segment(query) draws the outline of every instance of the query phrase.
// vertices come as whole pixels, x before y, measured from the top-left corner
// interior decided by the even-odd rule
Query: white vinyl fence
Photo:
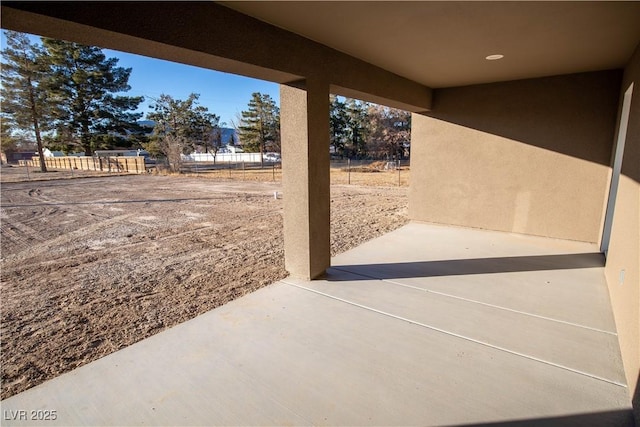
[[[261,162],[261,157],[260,153],[219,153],[215,155],[212,153],[193,153],[188,155],[183,155],[182,158],[185,161],[205,162],[226,163],[257,163]]]

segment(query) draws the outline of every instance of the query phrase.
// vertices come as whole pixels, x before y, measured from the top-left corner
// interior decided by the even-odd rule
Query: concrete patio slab
[[[604,260],[596,245],[586,243],[480,230],[412,223],[378,239],[371,241],[333,258],[332,264],[335,268],[379,279],[383,279],[436,292],[499,306],[609,332],[615,332],[615,325],[602,269]],[[388,250],[381,251],[381,246]]]
[[[285,283],[292,283],[310,290],[399,318],[406,319],[446,333],[546,363],[595,377],[614,384],[625,385],[625,380],[616,333],[606,332],[532,315],[502,307],[493,306],[422,290],[384,281],[364,281],[352,274],[337,270],[331,270],[326,281],[306,283],[286,278]]]
[[[620,364],[613,334],[471,302],[335,269],[325,280],[309,282],[286,279],[1,402],[4,425],[493,425],[633,425],[628,389],[619,380]],[[389,240],[413,247],[415,256],[426,242],[402,235],[408,231],[433,229],[442,239],[428,242],[433,251],[449,244],[443,227],[415,223],[368,243],[362,255],[359,247],[334,261],[344,270],[378,246],[375,262],[392,264],[396,252]],[[43,422],[30,419],[33,410],[56,410],[56,420]],[[563,247],[544,250],[541,245],[538,255],[565,253]],[[421,278],[454,281],[467,276],[455,275]],[[507,244],[501,250],[489,249],[497,256],[508,256]],[[468,230],[471,242],[478,237],[473,230]],[[452,247],[438,252],[454,255]],[[521,292],[516,282],[511,290]],[[526,246],[530,239],[518,238]],[[377,252],[390,254],[387,260]],[[430,260],[414,256],[414,261]],[[23,410],[27,420],[19,420]]]

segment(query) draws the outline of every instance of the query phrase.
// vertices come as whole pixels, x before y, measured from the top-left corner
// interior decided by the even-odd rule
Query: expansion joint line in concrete
[[[518,314],[567,325],[600,333],[617,336],[617,333],[596,328],[580,324],[540,315],[535,314],[528,312],[513,309],[476,300],[466,298],[442,292],[422,288],[387,279],[384,279],[355,272],[337,267],[331,267],[331,268],[348,273],[391,284],[422,292],[434,294],[467,302],[485,306]]]
[[[357,303],[316,290],[300,285],[288,282],[287,283],[286,279],[281,281],[282,283],[332,299],[363,309],[428,329],[471,342],[500,351],[541,363],[604,382],[621,387],[627,388],[627,385],[616,381],[605,378],[569,367],[532,356],[472,338],[410,319]]]

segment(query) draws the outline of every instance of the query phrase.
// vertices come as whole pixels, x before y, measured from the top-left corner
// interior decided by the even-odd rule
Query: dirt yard
[[[282,229],[282,198],[274,199],[274,191],[281,191],[281,183],[240,181],[220,178],[139,175],[65,178],[68,173],[32,174],[29,181],[21,181],[19,168],[3,168],[1,194],[1,312],[2,398],[8,397],[196,316],[284,277]],[[339,253],[406,223],[406,187],[351,185],[333,185],[331,201],[332,215],[332,253]],[[48,179],[35,181],[34,176]]]

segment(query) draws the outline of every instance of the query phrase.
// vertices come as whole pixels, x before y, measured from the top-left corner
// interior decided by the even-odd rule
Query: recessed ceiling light
[[[501,54],[493,54],[488,56],[484,59],[489,60],[498,60],[503,58],[505,56]]]

